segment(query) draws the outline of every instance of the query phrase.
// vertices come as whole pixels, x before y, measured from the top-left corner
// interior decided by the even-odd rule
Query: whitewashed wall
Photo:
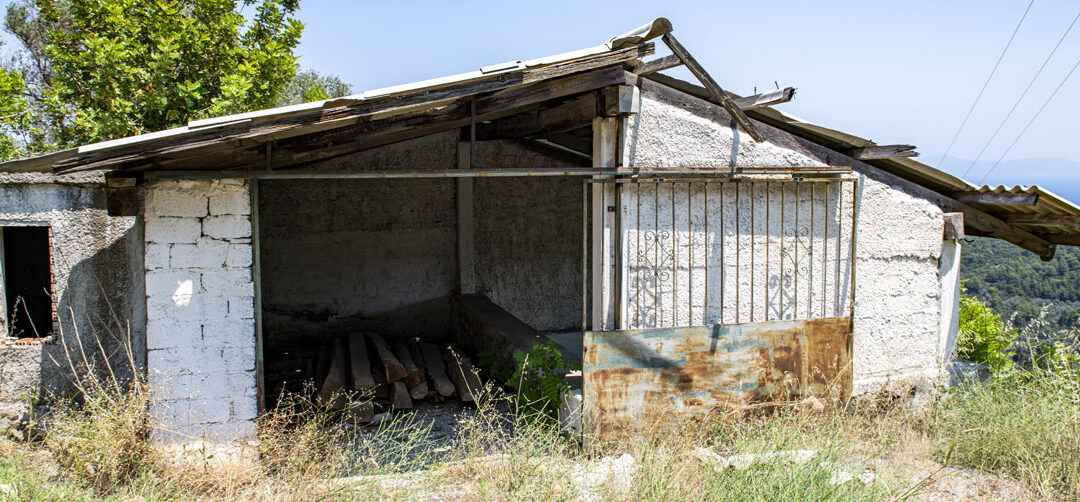
[[[249,183],[242,180],[179,180],[149,182],[146,187],[145,232],[146,245],[147,363],[152,396],[155,431],[159,440],[176,443],[191,441],[224,442],[252,437],[257,413],[256,360]]]
[[[736,128],[722,108],[646,80],[642,82],[640,113],[627,118],[620,165],[643,167],[716,167],[851,166],[860,179],[854,201],[858,210],[853,369],[855,393],[871,392],[895,384],[925,386],[937,378],[942,362],[953,350],[946,329],[942,329],[943,308],[952,309],[953,298],[943,298],[941,269],[943,216],[941,210],[926,199],[931,194],[923,188],[841,154],[760,123],[755,123],[769,141],[758,144]],[[802,303],[806,289],[820,284],[798,285],[800,304],[796,310],[780,309],[776,298],[733,300],[752,276],[757,283],[763,277],[758,265],[746,266],[741,255],[736,263],[727,259],[722,268],[709,257],[710,283],[717,270],[725,270],[723,285],[711,292],[708,312],[704,311],[703,287],[697,287],[685,299],[665,292],[676,289],[661,281],[661,300],[666,293],[669,309],[661,309],[659,321],[646,315],[641,325],[684,324],[682,315],[693,321],[733,322],[750,320],[750,308],[756,321],[765,313],[801,317],[821,315]],[[710,206],[709,218],[728,218],[722,232],[710,223],[709,248],[729,250],[729,242],[739,238],[746,249],[777,241],[777,227],[763,228],[765,204],[753,211],[755,232],[741,230],[752,226],[743,220],[736,238],[731,205],[727,211]],[[704,281],[703,261],[697,265],[671,274],[675,281]],[[689,207],[699,214],[705,212],[701,189],[694,189]],[[706,243],[695,241],[693,245],[678,245],[679,252],[700,252]],[[808,214],[809,198],[800,195],[803,214]],[[725,192],[725,204],[734,204],[734,194]],[[684,233],[676,232],[682,242],[690,242]],[[691,215],[689,225],[702,225]],[[720,194],[710,194],[710,201],[719,200]],[[662,207],[660,217],[670,217]],[[703,240],[705,232],[693,232]],[[725,301],[717,303],[721,290]],[[628,306],[627,320],[634,317]],[[710,190],[732,190],[710,186]],[[768,260],[771,268],[778,258]],[[676,220],[687,217],[676,213]],[[633,231],[628,238],[632,247]]]

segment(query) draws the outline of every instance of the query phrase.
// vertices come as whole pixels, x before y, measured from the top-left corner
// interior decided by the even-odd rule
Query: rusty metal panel
[[[672,417],[702,417],[713,411],[737,409],[753,404],[775,402],[811,395],[840,399],[849,395],[851,387],[851,317],[833,317],[803,320],[786,320],[736,324],[584,333],[583,344],[583,406],[584,432],[601,437],[651,426]]]

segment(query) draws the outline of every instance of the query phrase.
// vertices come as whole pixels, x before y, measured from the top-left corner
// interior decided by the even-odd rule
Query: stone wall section
[[[223,442],[247,438],[253,435],[257,409],[252,233],[249,185],[246,180],[172,180],[151,182],[146,185],[145,252],[147,319],[147,367],[160,439],[170,442],[198,441]]]

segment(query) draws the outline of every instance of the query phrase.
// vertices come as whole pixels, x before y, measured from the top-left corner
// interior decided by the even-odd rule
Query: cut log
[[[455,386],[448,377],[445,370],[445,366],[438,347],[429,343],[421,343],[419,345],[427,372],[434,386],[435,391],[440,395],[444,397],[448,397],[454,394],[456,390]]]
[[[405,378],[408,374],[401,362],[390,349],[380,335],[373,333],[368,333],[368,338],[370,338],[385,371],[385,378],[387,382],[393,382]]]
[[[413,400],[419,400],[423,399],[427,397],[429,393],[429,388],[428,384],[426,380],[421,380],[420,383],[415,386],[409,388],[409,393]]]
[[[317,397],[317,401],[321,406],[337,410],[343,409],[346,403],[346,398],[345,394],[346,384],[345,368],[346,364],[346,347],[343,339],[335,339],[330,355],[331,361],[327,374]]]
[[[398,341],[395,345],[395,353],[406,372],[404,380],[406,384],[410,389],[416,386],[424,380],[424,374],[413,360],[406,341]]]
[[[359,391],[372,391],[376,385],[372,375],[365,337],[362,333],[355,333],[350,336],[349,346],[350,350],[350,368],[352,379],[352,389]]]
[[[317,357],[315,363],[315,370],[312,374],[314,377],[314,385],[320,385],[325,379],[331,363],[331,345],[325,342],[319,345]]]
[[[374,404],[370,401],[356,402],[354,401],[349,403],[346,408],[346,419],[354,422],[361,423],[369,423],[373,421],[374,417]]]
[[[391,400],[394,409],[408,409],[412,408],[412,401],[407,388],[404,382],[399,380],[394,382],[391,387]]]
[[[481,388],[480,382],[475,370],[467,358],[462,355],[451,346],[446,346],[443,351],[443,359],[447,366],[447,371],[457,390],[460,400],[467,402],[474,402],[479,395]]]
[[[385,399],[389,397],[389,385],[385,378],[384,373],[376,369],[372,369],[371,374],[375,385],[373,389],[373,393],[374,397]]]

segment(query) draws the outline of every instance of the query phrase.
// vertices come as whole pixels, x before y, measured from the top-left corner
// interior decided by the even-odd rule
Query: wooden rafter
[[[1037,205],[1039,197],[1037,193],[1011,193],[1007,192],[1003,193],[985,192],[954,192],[949,194],[953,198],[960,202],[992,205],[1015,206],[1033,206]]]
[[[672,51],[694,75],[732,117],[756,142],[762,142],[766,139],[756,128],[745,114],[734,102],[731,98],[669,31],[663,35],[662,39]]]

